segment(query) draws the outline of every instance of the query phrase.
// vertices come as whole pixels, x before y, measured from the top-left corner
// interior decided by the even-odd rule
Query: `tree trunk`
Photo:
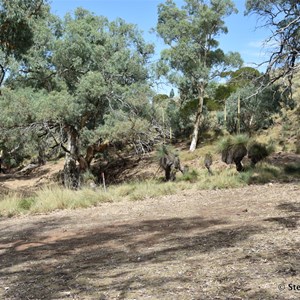
[[[241,124],[240,126],[241,122],[241,118],[240,107],[240,95],[238,96],[237,107],[237,112],[238,110],[237,117],[237,134],[240,134],[241,131],[240,130]]]
[[[65,157],[64,172],[64,184],[66,188],[73,189],[78,189],[80,186],[80,171],[76,164],[76,162],[79,156],[78,139],[78,134],[75,128],[71,126],[67,126],[65,127],[68,137],[68,152],[67,152]]]
[[[203,109],[204,93],[204,84],[202,83],[200,83],[198,89],[198,106],[196,118],[194,125],[193,135],[192,136],[192,140],[189,151],[193,152],[196,148],[198,140],[200,123]]]

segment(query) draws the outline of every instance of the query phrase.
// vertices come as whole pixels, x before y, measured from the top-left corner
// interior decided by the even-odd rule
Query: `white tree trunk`
[[[195,120],[193,132],[192,139],[189,151],[193,152],[196,148],[198,140],[200,123],[201,123],[201,118],[203,109],[204,93],[204,84],[199,84],[198,93],[199,98],[196,118]]]

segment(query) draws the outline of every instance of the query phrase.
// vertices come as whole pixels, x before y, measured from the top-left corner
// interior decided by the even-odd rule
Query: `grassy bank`
[[[242,187],[249,184],[263,184],[271,182],[288,182],[296,179],[300,179],[300,165],[288,165],[284,167],[278,167],[265,163],[261,163],[254,169],[249,169],[244,172],[238,173],[232,166],[224,169],[214,170],[214,175],[209,175],[206,169],[190,170],[186,175],[179,175],[175,182],[162,182],[162,179],[143,181],[109,186],[106,192],[99,186],[95,191],[87,187],[77,191],[68,190],[58,186],[45,187],[38,190],[32,197],[25,197],[16,193],[10,193],[0,198],[0,216],[9,217],[24,214],[29,214],[48,213],[52,211],[63,209],[75,209],[96,206],[102,203],[128,200],[129,201],[138,201],[143,199],[175,194],[183,190],[194,189],[221,189]]]

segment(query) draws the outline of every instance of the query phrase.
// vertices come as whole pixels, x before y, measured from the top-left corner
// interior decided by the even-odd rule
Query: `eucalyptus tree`
[[[40,96],[31,98],[29,112],[31,120],[31,127],[34,123],[39,129],[40,135],[52,139],[53,143],[52,147],[59,146],[67,153],[64,172],[65,182],[66,187],[77,188],[80,184],[80,173],[88,170],[95,154],[109,144],[102,142],[106,138],[112,141],[118,141],[134,146],[137,152],[146,151],[160,135],[154,125],[155,115],[151,108],[150,101],[152,94],[148,80],[148,74],[147,63],[153,52],[153,46],[145,43],[137,27],[120,19],[110,22],[105,17],[97,16],[83,9],[77,9],[73,15],[68,14],[61,22],[52,16],[47,27],[40,26],[40,30],[36,37],[35,47],[27,53],[20,66],[21,70],[16,74],[12,74],[8,80],[10,87],[15,89],[30,88],[33,94]]]
[[[0,3],[0,66],[1,70],[0,85],[2,84],[5,74],[6,69],[8,68],[9,60],[11,57],[19,59],[32,47],[34,39],[34,27],[39,20],[44,18],[49,11],[49,6],[45,0],[26,0],[22,1],[18,0],[1,0]]]
[[[257,69],[250,67],[242,67],[232,72],[227,72],[229,73],[225,74],[228,78],[228,80],[227,85],[230,87],[235,90],[239,88],[247,86],[249,84],[254,83],[252,84],[257,84],[261,78],[261,74]]]
[[[57,40],[53,57],[53,63],[58,75],[64,81],[70,100],[69,112],[71,117],[67,119],[63,118],[63,126],[68,138],[70,154],[66,163],[67,177],[73,178],[75,173],[75,159],[79,162],[82,170],[87,169],[94,154],[101,144],[99,137],[106,137],[112,140],[120,140],[124,142],[131,143],[141,150],[147,142],[151,141],[150,132],[150,100],[151,92],[148,82],[147,62],[153,51],[153,46],[146,44],[136,26],[129,24],[120,19],[110,22],[105,18],[96,16],[82,9],[77,9],[73,17],[67,14],[63,24],[64,32],[61,38]],[[71,184],[76,187],[78,180],[73,180]],[[87,153],[82,153],[85,148]]]
[[[14,166],[20,162],[26,155],[29,144],[25,140],[32,139],[35,134],[30,130],[26,130],[28,123],[33,121],[31,106],[32,102],[27,100],[33,97],[33,91],[27,88],[23,90],[13,90],[14,86],[10,86],[9,81],[12,82],[23,68],[23,62],[27,60],[29,53],[36,47],[37,35],[50,16],[50,8],[47,1],[37,0],[24,1],[12,0],[8,1],[0,0],[0,67],[1,71],[0,80],[0,85],[2,85],[5,76],[7,80],[1,90],[0,105],[1,114],[0,115],[0,148],[3,155],[2,159],[10,165]],[[15,82],[17,86],[21,82]]]
[[[237,11],[232,0],[213,0],[209,1],[201,0],[185,0],[185,4],[182,8],[178,8],[173,0],[168,0],[158,6],[158,22],[156,28],[158,34],[169,47],[161,52],[161,59],[158,66],[158,73],[167,77],[169,81],[178,87],[181,94],[181,98],[192,99],[196,97],[198,100],[197,110],[195,118],[192,139],[190,147],[190,151],[194,151],[197,145],[199,130],[203,108],[203,103],[208,83],[215,79],[224,72],[241,65],[242,61],[239,54],[230,52],[226,54],[219,48],[219,44],[217,40],[220,34],[225,34],[228,32],[224,19]]]

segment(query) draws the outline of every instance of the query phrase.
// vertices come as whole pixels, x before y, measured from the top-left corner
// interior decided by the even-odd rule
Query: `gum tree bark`
[[[199,129],[201,122],[201,118],[203,110],[204,94],[205,87],[204,83],[200,83],[198,87],[198,92],[199,98],[197,111],[196,118],[193,131],[191,144],[189,149],[191,152],[196,150],[194,149],[196,149],[199,136]]]
[[[80,186],[80,171],[76,164],[77,160],[79,156],[79,144],[78,146],[79,138],[78,133],[74,127],[72,126],[66,126],[65,129],[67,133],[68,139],[68,146],[65,158],[64,171],[64,184],[66,188],[73,189],[78,189]]]

